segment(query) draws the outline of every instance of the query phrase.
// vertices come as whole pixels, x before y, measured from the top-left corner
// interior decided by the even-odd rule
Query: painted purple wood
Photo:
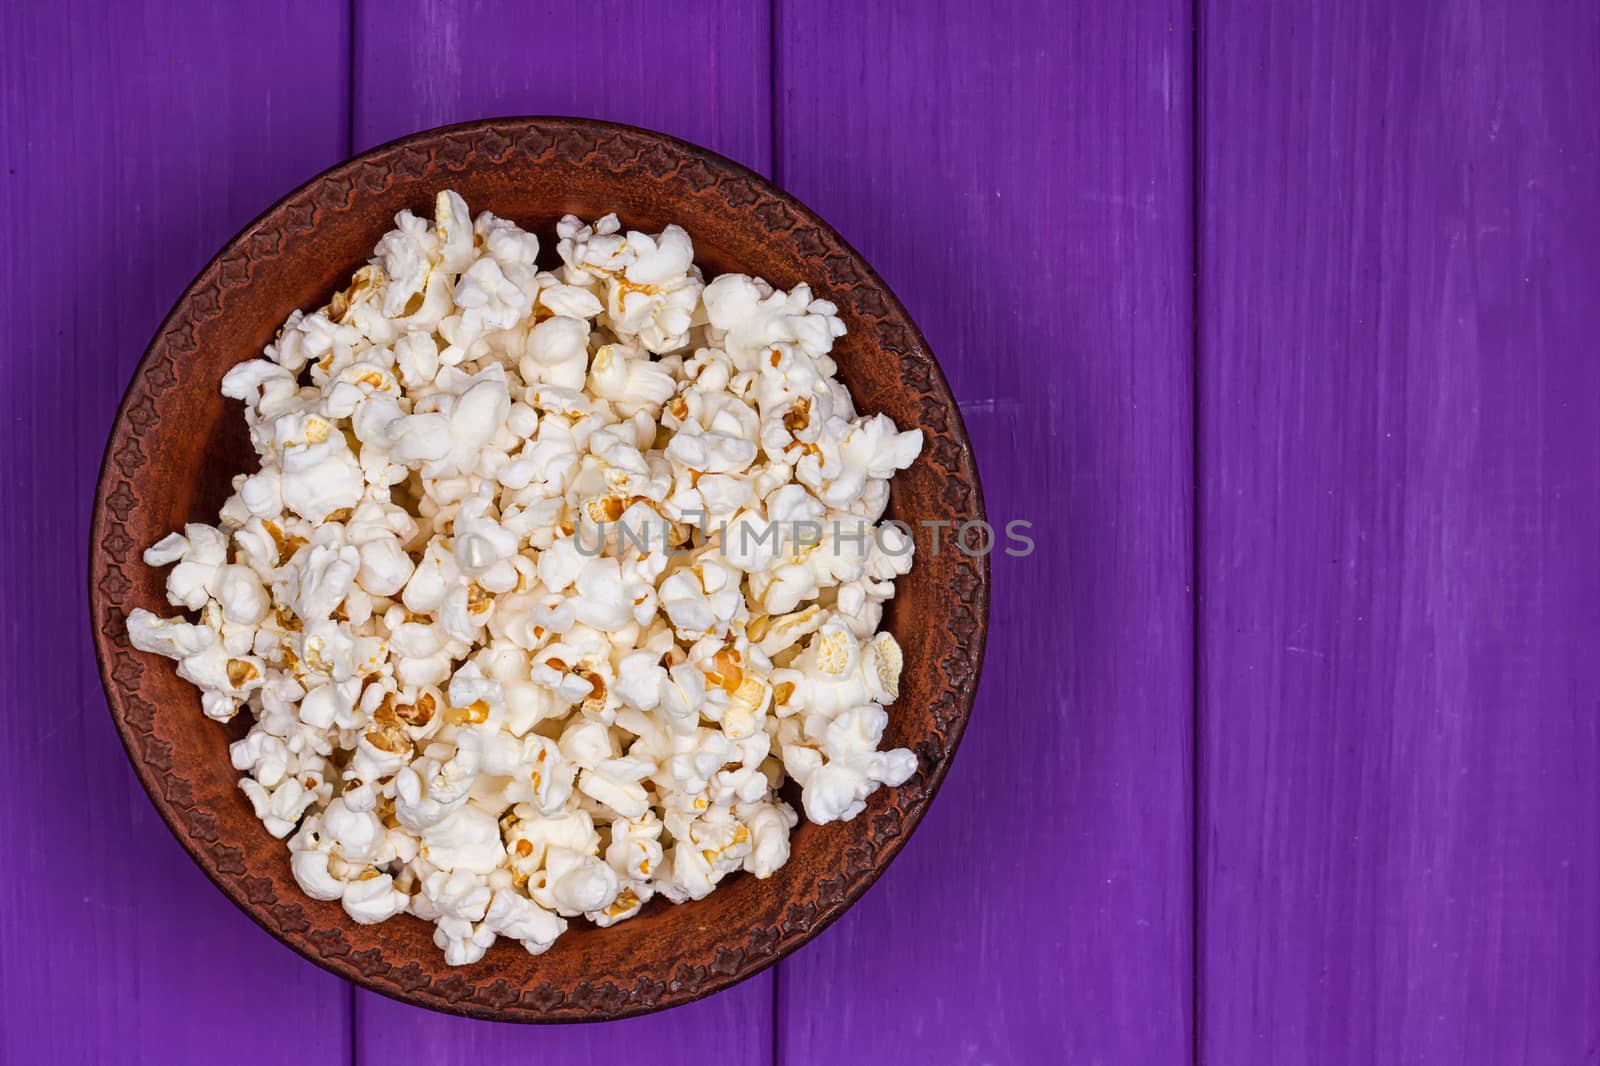
[[[766,174],[770,166],[770,20],[766,0],[488,0],[464,6],[448,0],[405,0],[399,4],[357,0],[354,107],[357,152],[414,131],[453,122],[504,115],[548,114],[581,116],[635,124],[691,140]]]
[[[779,3],[777,177],[858,246],[906,302],[952,381],[977,452],[991,519],[1033,521],[1036,554],[995,560],[991,638],[977,709],[948,781],[921,829],[880,883],[830,931],[780,967],[780,1063],[1172,1065],[1190,1060],[1191,393],[1190,34],[1183,0],[1090,5],[972,1]]]
[[[415,0],[397,5],[358,0],[356,21],[355,140],[360,149],[414,130],[461,120],[507,114],[576,114],[638,124],[698,142],[764,172],[770,162],[770,34],[766,4],[724,0],[714,3],[529,3],[513,0],[462,7],[446,0]],[[428,1013],[366,993],[358,994],[356,1016],[358,1063],[388,1064],[396,1047],[429,1064],[483,1066],[550,1058],[567,1063],[613,1063],[645,1056],[656,1065],[766,1066],[772,1059],[773,978],[769,972],[702,1002],[653,1016],[600,1025],[533,1028],[465,1020]]]
[[[91,496],[108,427],[125,382],[175,296],[225,239],[286,190],[345,153],[346,27],[308,1],[222,9],[159,0],[138,5],[107,3],[8,4],[0,56],[0,119],[5,210],[0,218],[0,508],[0,673],[6,692],[0,735],[0,1064],[247,1063],[331,1066],[349,1057],[349,994],[339,981],[309,966],[256,927],[205,880],[160,821],[134,778],[105,708],[92,653],[83,589]]]
[[[1470,0],[1452,5],[1221,0],[1069,4],[1024,0],[529,4],[357,1],[354,43],[339,5],[69,2],[9,5],[0,81],[6,210],[0,218],[0,669],[11,696],[0,725],[0,1064],[424,1061],[490,1066],[548,1056],[568,1062],[869,1063],[1578,1064],[1600,1059],[1600,553],[1600,433],[1587,414],[1600,390],[1591,295],[1600,261],[1600,9],[1574,0]],[[943,795],[894,868],[839,925],[770,975],[692,1008],[605,1026],[534,1030],[445,1018],[361,995],[278,947],[204,882],[141,796],[102,707],[81,592],[90,489],[121,386],[170,301],[217,246],[276,196],[351,149],[449,120],[522,112],[589,114],[664,129],[768,169],[852,239],[904,297],[952,378],[978,449],[992,519],[1033,521],[1036,555],[996,559],[993,627],[980,705]],[[1190,23],[1199,22],[1199,190],[1194,189]]]
[[[1600,553],[1600,433],[1592,414],[1600,383],[1594,307],[1600,252],[1600,9],[1589,3],[1471,2],[1445,5],[1209,0],[1202,14],[1203,169],[1200,324],[1201,845],[1201,1063],[1593,1064],[1600,1050]]]

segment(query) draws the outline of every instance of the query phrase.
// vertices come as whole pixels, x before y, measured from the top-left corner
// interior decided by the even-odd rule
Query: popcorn
[[[745,869],[761,880],[769,876],[786,863],[790,853],[789,832],[798,821],[797,815],[785,805],[763,802],[754,804],[746,819],[754,843],[745,861]]]
[[[348,594],[360,569],[361,561],[359,550],[348,546],[318,545],[312,547],[304,565],[296,571],[298,590],[291,604],[297,616],[306,621],[326,619],[341,605]]]
[[[315,793],[307,789],[296,779],[289,779],[270,789],[251,778],[245,778],[240,784],[251,804],[256,817],[261,820],[269,833],[280,839],[293,832],[302,815],[312,806],[316,799]],[[313,898],[333,898],[317,896]]]
[[[540,955],[579,919],[603,928],[635,916],[658,895],[673,903],[704,898],[727,876],[769,877],[787,862],[797,814],[779,792],[791,779],[812,822],[854,818],[877,788],[902,784],[917,768],[911,751],[881,749],[905,660],[899,644],[878,626],[896,580],[913,563],[908,534],[882,522],[891,478],[920,455],[922,432],[859,413],[837,377],[832,344],[845,330],[832,303],[735,273],[705,283],[685,230],[628,231],[614,215],[557,225],[558,270],[538,269],[539,237],[442,191],[430,221],[403,211],[350,284],[320,309],[293,312],[265,351],[224,376],[223,395],[241,402],[260,469],[237,477],[215,525],[192,523],[146,550],[147,564],[166,567],[170,619],[137,609],[126,620],[132,646],[171,658],[216,721],[246,709],[252,724],[228,749],[243,792],[268,833],[286,842],[296,883],[366,925],[406,912],[430,922],[448,964],[471,965],[503,936]]]
[[[420,834],[448,819],[465,805],[478,770],[477,743],[468,743],[473,734],[465,733],[453,754],[443,745],[431,745],[423,758],[400,770],[394,777],[396,817],[403,827]]]
[[[365,482],[358,459],[351,451],[342,433],[336,433],[328,419],[302,412],[294,412],[277,419],[274,425],[274,445],[281,458],[280,489],[285,507],[310,522],[321,522],[337,511],[352,508],[360,501]]]
[[[879,705],[865,704],[807,725],[806,734],[816,745],[792,744],[783,747],[784,769],[802,785],[803,806],[809,819],[820,824],[836,820],[848,820],[864,809],[866,798],[881,785],[898,786],[916,771],[915,757],[905,749],[882,752],[877,750],[888,716]]]
[[[220,567],[226,560],[226,538],[214,527],[193,523],[186,526],[183,535],[171,534],[145,552],[144,557],[147,564],[157,566],[178,563],[168,575],[167,588],[169,602],[192,611],[202,609],[210,596]]]
[[[621,877],[633,882],[648,883],[654,872],[662,864],[663,850],[660,840],[663,828],[659,819],[651,810],[636,818],[614,821],[611,826],[611,842],[605,853],[605,859]]]
[[[533,889],[532,896],[536,901],[564,916],[570,917],[603,909],[614,901],[621,887],[616,874],[602,859],[561,847],[554,847],[546,853],[544,887]]]
[[[648,760],[636,758],[601,759],[594,767],[584,770],[578,777],[578,787],[584,793],[625,818],[642,817],[650,811],[648,791],[640,782],[654,772],[655,764]]]
[[[659,594],[660,605],[679,632],[697,636],[713,633],[724,633],[745,604],[736,571],[711,559],[703,559],[692,567],[675,572],[661,583]]]
[[[582,389],[587,375],[589,328],[588,322],[581,318],[558,315],[534,326],[527,335],[526,353],[519,362],[519,370],[524,381],[530,383],[546,383],[567,389]]]
[[[217,568],[213,583],[215,597],[226,621],[249,627],[255,627],[265,618],[270,608],[270,599],[259,578],[248,566],[233,564]]]
[[[496,931],[485,921],[493,893],[485,879],[465,871],[433,871],[419,881],[419,891],[411,897],[411,913],[436,925],[434,942],[444,951],[448,965],[467,965],[479,960],[496,939]]]
[[[389,873],[374,873],[369,876],[345,884],[341,896],[342,907],[350,917],[361,924],[377,924],[405,911],[410,902],[410,896],[395,888],[393,878]]]
[[[454,557],[460,573],[491,592],[509,592],[516,586],[518,575],[510,560],[517,552],[519,538],[489,515],[494,503],[488,495],[480,494],[463,501],[454,521]]]
[[[446,817],[422,830],[421,857],[441,870],[465,870],[480,874],[489,874],[503,863],[505,855],[496,815],[469,802],[454,809]]]
[[[485,925],[495,933],[519,941],[530,954],[539,955],[550,948],[567,927],[566,921],[514,891],[502,888],[493,894],[485,915]]]
[[[205,626],[190,624],[179,619],[162,619],[143,609],[136,608],[127,619],[127,627],[131,642],[136,649],[180,660],[208,648],[218,640],[218,632]]]
[[[779,292],[763,281],[732,273],[718,278],[706,287],[703,297],[714,340],[722,340],[722,345],[741,369],[760,352],[779,344],[793,344],[810,357],[824,356],[831,350],[834,339],[845,334],[843,322],[836,317],[837,308],[827,301],[812,300],[808,286],[799,285],[790,293]]]

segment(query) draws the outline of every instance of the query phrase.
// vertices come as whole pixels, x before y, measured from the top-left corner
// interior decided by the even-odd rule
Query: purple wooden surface
[[[992,521],[1032,520],[1039,549],[1027,559],[996,556],[989,651],[975,715],[947,783],[916,836],[878,885],[840,923],[780,968],[780,1063],[1175,1064],[1190,1058],[1191,454],[1191,41],[1185,0],[1073,6],[969,0],[886,4],[783,2],[779,3],[777,178],[854,242],[908,305],[950,378],[973,439]]]
[[[485,116],[512,114],[576,114],[634,123],[690,139],[764,172],[770,163],[770,38],[767,4],[725,0],[715,3],[548,3],[532,5],[517,0],[461,6],[442,0],[414,0],[400,5],[359,0],[356,6],[355,138],[358,150],[420,128]],[[488,1066],[554,1056],[564,1062],[601,1064],[635,1060],[643,1053],[656,1066],[716,1063],[736,1066],[768,1064],[772,1057],[773,979],[770,971],[705,1001],[653,1016],[600,1025],[531,1028],[439,1016],[361,992],[356,1010],[357,1062],[386,1065],[397,1046],[428,1063]]]
[[[6,693],[0,736],[0,1063],[281,1063],[326,1066],[349,1059],[349,995],[341,982],[307,965],[252,924],[206,881],[160,821],[136,781],[107,715],[90,646],[84,587],[90,501],[108,426],[127,377],[178,292],[223,242],[276,196],[343,155],[347,43],[343,21],[304,1],[221,10],[165,1],[134,5],[89,2],[5,6],[5,44],[0,46],[0,118],[5,209],[0,219],[0,533],[0,673]]]
[[[354,34],[337,6],[73,3],[10,6],[0,60],[0,127],[7,209],[0,217],[0,676],[10,683],[0,743],[0,1063],[375,1063],[395,1057],[489,1066],[547,1056],[575,1062],[879,1063],[1572,1064],[1600,1061],[1600,555],[1600,432],[1587,414],[1600,390],[1591,293],[1600,270],[1600,9],[1577,1],[1408,4],[1157,0],[1102,4],[991,0],[546,4],[355,1]],[[360,995],[294,957],[248,923],[194,869],[141,796],[102,708],[81,593],[90,490],[116,399],[149,335],[182,285],[228,235],[281,193],[350,150],[439,122],[520,111],[588,114],[665,129],[769,171],[834,222],[896,286],[948,370],[978,449],[992,519],[1034,521],[1037,555],[996,559],[993,632],[977,715],[943,794],[898,863],[852,913],[777,971],[695,1007],[607,1026],[534,1030],[449,1019]]]
[[[765,174],[770,169],[770,15],[766,0],[478,0],[465,6],[448,0],[354,0],[356,35],[354,91],[354,145],[357,152],[414,131],[448,123],[501,115],[553,114],[592,117],[644,126],[704,145]]]
[[[1594,1064],[1600,1054],[1600,576],[1600,433],[1592,414],[1600,388],[1594,296],[1600,257],[1600,9],[1591,3],[1472,2],[1446,5],[1212,0],[1202,13],[1203,176],[1199,320],[1201,680],[1201,1058],[1204,1063]]]

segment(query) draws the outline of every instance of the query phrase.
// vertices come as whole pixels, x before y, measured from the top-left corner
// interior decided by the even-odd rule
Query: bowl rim
[[[942,402],[971,493],[971,521],[988,521],[979,469],[962,413],[940,364],[904,304],[867,260],[813,209],[760,173],[715,151],[666,133],[630,124],[576,116],[514,115],[474,119],[424,129],[375,145],[332,164],[279,197],[236,232],[190,279],[160,322],[131,374],[110,424],[96,480],[86,563],[90,626],[100,680],[116,731],[140,784],[166,826],[208,880],[245,915],[277,941],[325,971],[363,989],[412,1006],[465,1017],[536,1024],[581,1024],[650,1014],[703,999],[754,977],[811,943],[868,892],[915,833],[948,774],[971,717],[985,660],[991,591],[991,569],[988,551],[974,558],[977,581],[970,597],[977,625],[969,639],[971,668],[964,681],[951,687],[957,713],[943,734],[943,751],[926,771],[926,788],[905,807],[898,832],[881,844],[864,875],[848,886],[840,902],[824,910],[796,937],[751,963],[741,963],[726,974],[712,973],[682,994],[672,989],[652,1003],[599,1004],[581,1013],[550,1014],[527,1007],[520,998],[508,1007],[487,1006],[464,999],[444,1002],[374,979],[336,957],[314,951],[303,934],[292,935],[266,921],[265,910],[224,880],[190,828],[181,823],[174,806],[160,790],[161,779],[141,754],[122,701],[125,695],[111,664],[118,634],[100,623],[106,558],[99,548],[106,537],[115,447],[128,420],[131,405],[170,329],[185,311],[202,281],[286,206],[319,185],[353,174],[369,159],[399,150],[509,127],[534,127],[628,136],[654,142],[751,183],[794,213],[804,225],[825,231],[863,275],[858,282],[875,288],[886,298],[889,313],[906,323],[912,347],[925,355],[931,390]]]

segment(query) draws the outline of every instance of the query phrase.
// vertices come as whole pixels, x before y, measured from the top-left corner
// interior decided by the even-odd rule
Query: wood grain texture
[[[571,115],[634,124],[690,140],[766,174],[770,165],[770,14],[767,0],[521,0],[481,0],[465,5],[445,0],[405,0],[399,3],[357,0],[354,95],[356,152],[410,132],[452,122],[506,115]]]
[[[1203,139],[1199,385],[1201,420],[1201,1063],[1593,1064],[1600,1053],[1600,678],[1599,433],[1591,412],[1600,388],[1592,295],[1600,262],[1600,11],[1593,4],[1480,1],[1447,5],[1209,0],[1202,14]]]
[[[481,3],[463,7],[440,0],[419,0],[397,5],[358,0],[356,20],[355,137],[358,150],[416,129],[498,114],[572,114],[638,124],[693,141],[766,172],[770,158],[770,38],[767,5],[740,0],[706,3]],[[359,993],[356,1014],[358,1063],[386,1063],[397,1045],[432,1063],[483,1066],[524,1061],[529,1055],[596,1064],[637,1057],[643,1047],[660,1066],[714,1061],[734,1066],[770,1063],[772,1051],[772,978],[770,972],[696,1004],[659,1015],[601,1025],[530,1028],[431,1015],[375,996]]]
[[[1600,9],[1574,0],[1394,4],[1373,0],[1147,0],[1094,4],[1015,0],[716,0],[706,3],[357,1],[354,51],[343,5],[66,2],[10,5],[0,61],[0,129],[7,207],[0,224],[0,667],[11,691],[0,736],[0,1063],[389,1063],[617,1062],[854,1063],[1576,1064],[1600,1062],[1600,588],[1600,432],[1588,414],[1600,387],[1591,291],[1600,272]],[[964,404],[995,521],[1032,520],[1036,555],[998,558],[985,688],[961,755],[926,825],[862,905],[771,976],[672,1014],[594,1027],[535,1030],[423,1014],[350,991],[254,930],[194,869],[139,791],[103,710],[81,591],[91,488],[121,386],[174,295],[228,235],[287,189],[354,149],[441,122],[506,113],[582,113],[663,129],[766,170],[833,221],[887,277],[923,327]],[[1200,25],[1200,126],[1192,130],[1191,23]],[[1191,689],[1191,577],[1199,584],[1199,693]]]
[[[7,299],[0,325],[0,456],[0,672],[9,695],[0,722],[0,956],[0,1062],[70,1064],[345,1063],[349,1053],[349,996],[340,982],[310,968],[254,926],[205,880],[162,824],[135,780],[107,715],[90,647],[83,585],[90,505],[106,432],[124,383],[175,295],[221,243],[278,195],[345,153],[346,26],[305,2],[232,8],[156,3],[7,4],[6,43],[0,50],[0,129],[6,209],[0,217],[0,287]],[[290,55],[297,75],[283,76]]]
[[[1031,520],[1038,551],[1024,559],[995,554],[991,634],[978,708],[949,779],[919,833],[875,888],[827,934],[780,966],[779,1063],[1186,1064],[1190,1057],[1191,446],[1191,121],[1189,11],[1178,1],[1091,5],[953,0],[875,4],[782,2],[778,6],[778,180],[842,230],[888,280],[924,331],[963,405],[993,521]]]

